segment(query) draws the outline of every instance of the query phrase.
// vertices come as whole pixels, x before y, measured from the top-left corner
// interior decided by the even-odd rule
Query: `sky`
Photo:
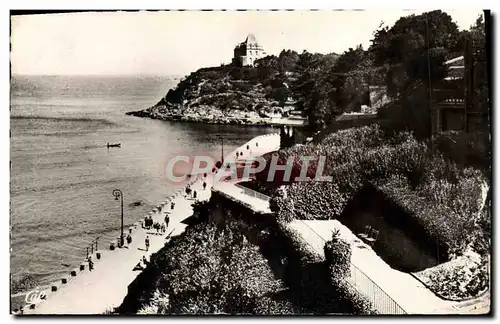
[[[341,53],[359,44],[367,48],[374,32],[382,22],[391,27],[401,16],[420,13],[424,11],[382,10],[350,11],[303,11],[225,11],[115,12],[95,12],[21,16],[12,16],[11,21],[11,68],[13,74],[40,75],[185,75],[201,67],[214,66],[230,62],[235,45],[245,40],[248,33],[253,33],[268,54],[278,55],[282,49],[291,49],[298,52]],[[482,10],[445,10],[457,24],[460,29],[468,29],[475,21]]]

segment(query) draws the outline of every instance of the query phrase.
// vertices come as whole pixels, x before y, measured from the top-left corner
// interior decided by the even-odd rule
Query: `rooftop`
[[[249,35],[248,33],[247,39],[246,37],[245,43],[250,44],[258,44],[258,43],[256,39],[255,35],[250,33]]]

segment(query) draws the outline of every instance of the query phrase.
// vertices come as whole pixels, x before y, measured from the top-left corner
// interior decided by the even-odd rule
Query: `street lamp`
[[[121,228],[120,243],[120,247],[123,247],[124,243],[123,223],[123,192],[119,189],[115,189],[112,193],[115,198],[115,200],[119,200],[117,199],[121,198]]]
[[[222,146],[221,149],[221,162],[223,165],[224,161],[224,153],[223,149],[224,141],[223,143],[223,138],[222,136],[220,137]]]

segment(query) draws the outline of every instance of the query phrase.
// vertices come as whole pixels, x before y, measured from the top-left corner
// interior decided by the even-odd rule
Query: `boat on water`
[[[121,147],[121,143],[117,143],[113,144],[107,143],[107,148],[114,147]]]

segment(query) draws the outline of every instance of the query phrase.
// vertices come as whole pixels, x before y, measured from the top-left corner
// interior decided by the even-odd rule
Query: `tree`
[[[289,72],[295,71],[297,62],[299,61],[299,57],[298,53],[292,50],[283,50],[280,54],[278,58],[278,69],[280,73]]]
[[[369,91],[369,84],[374,78],[372,65],[367,52],[363,50],[362,45],[358,45],[355,50],[351,48],[340,56],[337,60],[332,72],[332,79],[335,90],[333,98],[337,107],[343,112],[359,111],[362,104],[370,104],[367,101],[367,94]]]
[[[270,55],[255,61],[255,65],[257,69],[259,77],[261,81],[262,82],[271,78],[277,73],[278,69],[278,59],[275,55]]]
[[[383,27],[376,31],[369,50],[371,58],[376,66],[390,65],[386,80],[388,92],[392,97],[397,98],[409,95],[419,85],[427,85],[431,82],[435,82],[442,79],[445,72],[442,63],[454,53],[460,38],[460,34],[457,26],[449,15],[439,9],[419,15],[412,15],[400,18],[391,28]]]
[[[486,52],[486,40],[485,23],[482,15],[479,15],[474,25],[470,29],[468,33],[472,42],[472,46],[474,70],[474,86],[473,109],[477,109],[485,111],[488,111],[489,107],[489,95],[488,72]]]

